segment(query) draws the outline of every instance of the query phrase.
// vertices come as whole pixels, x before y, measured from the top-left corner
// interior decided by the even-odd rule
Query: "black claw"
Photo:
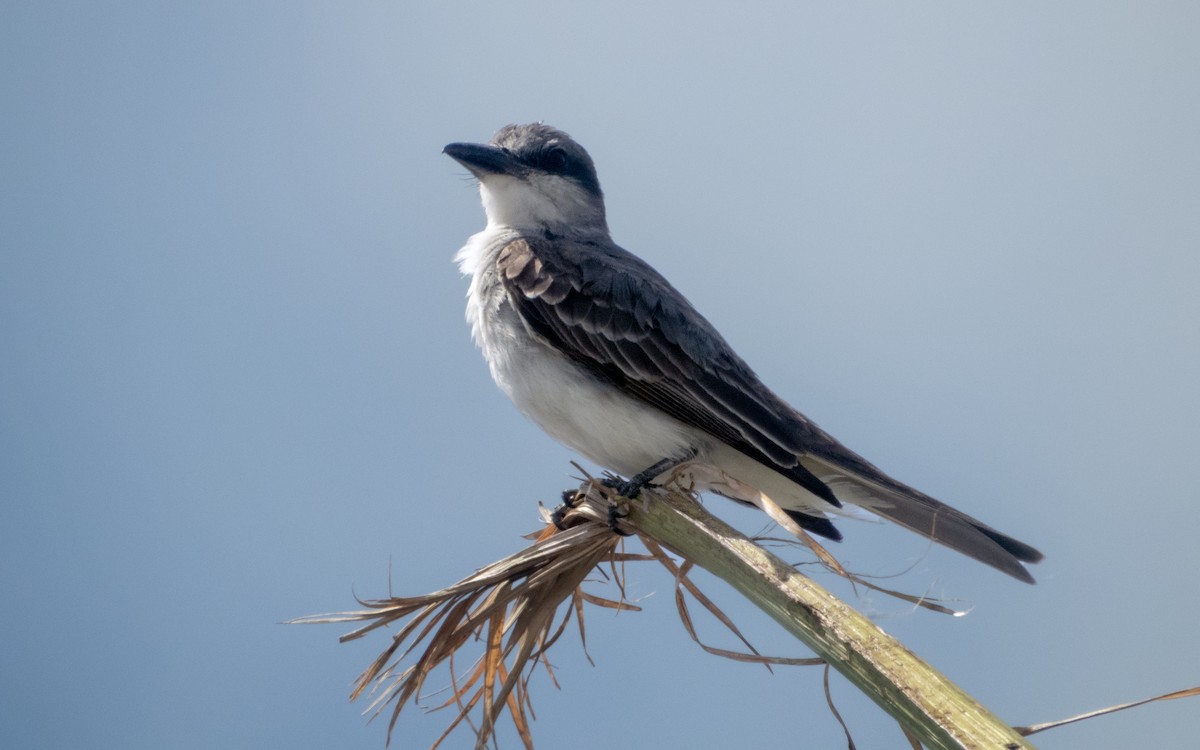
[[[615,491],[619,495],[628,499],[636,499],[640,494],[643,488],[647,486],[653,486],[646,480],[640,480],[636,477],[632,480],[627,480],[617,477],[607,477],[601,480],[604,486]]]
[[[623,531],[619,528],[619,521],[628,516],[628,511],[622,511],[620,506],[615,502],[609,504],[607,509],[608,523],[611,530],[616,534],[627,537],[633,535],[632,533]]]
[[[580,505],[581,497],[577,490],[564,490],[561,496],[562,501],[551,513],[550,520],[557,529],[564,532],[567,528],[564,524],[565,517],[569,511]]]

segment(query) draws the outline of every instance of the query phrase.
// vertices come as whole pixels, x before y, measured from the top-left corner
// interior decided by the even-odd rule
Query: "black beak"
[[[523,164],[506,151],[487,145],[471,143],[452,143],[444,147],[443,152],[453,158],[473,173],[476,177],[481,179],[487,175],[502,174],[518,176],[527,170]]]

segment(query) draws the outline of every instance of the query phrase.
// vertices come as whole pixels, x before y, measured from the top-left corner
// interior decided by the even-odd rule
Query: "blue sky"
[[[571,476],[570,455],[521,417],[493,386],[462,320],[465,288],[450,256],[484,222],[473,183],[439,149],[450,141],[483,140],[504,123],[543,120],[571,132],[596,158],[615,239],[665,272],[777,392],[887,471],[1045,551],[1031,588],[889,526],[845,522],[840,557],[857,570],[887,574],[913,568],[897,585],[955,598],[974,609],[965,619],[910,612],[899,603],[834,587],[1007,720],[1027,724],[1200,683],[1196,454],[1200,439],[1200,46],[1200,9],[1187,3],[663,4],[612,2],[585,8],[533,3],[7,3],[0,11],[0,503],[0,736],[13,748],[383,747],[383,730],[345,702],[350,682],[383,645],[382,637],[339,646],[340,628],[281,626],[290,617],[354,607],[353,597],[434,590],[516,549]],[[561,692],[543,681],[535,694],[539,747],[844,747],[815,670],[764,670],[702,654],[676,620],[666,574],[647,566],[629,577],[643,614],[593,612],[587,624],[594,669],[568,641],[554,655]],[[1177,701],[1040,735],[1040,748],[1188,746],[1200,730],[1197,706]],[[862,749],[901,746],[894,723],[838,679],[833,692]],[[708,579],[711,593],[764,653],[804,655],[768,618]],[[414,713],[403,718],[394,747],[426,747],[448,718]],[[751,532],[762,518],[715,498],[707,506]]]

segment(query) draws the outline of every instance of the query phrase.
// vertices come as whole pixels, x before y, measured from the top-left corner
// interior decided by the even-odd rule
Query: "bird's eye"
[[[543,168],[548,171],[555,172],[564,170],[568,164],[568,156],[564,150],[556,147],[550,149],[543,154],[541,161]]]

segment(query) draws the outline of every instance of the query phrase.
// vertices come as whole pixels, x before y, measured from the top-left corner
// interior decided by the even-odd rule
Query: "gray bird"
[[[703,490],[763,508],[764,494],[807,531],[838,541],[842,536],[828,518],[846,504],[862,507],[1028,583],[1035,581],[1022,564],[1042,560],[1041,552],[896,480],[844,446],[767,388],[702,315],[651,266],[611,241],[597,172],[588,153],[565,133],[542,124],[504,126],[488,144],[452,143],[443,150],[477,177],[488,224],[455,255],[461,271],[471,277],[466,316],[498,387],[549,435],[598,464],[636,481],[630,487],[658,478],[678,475]]]

